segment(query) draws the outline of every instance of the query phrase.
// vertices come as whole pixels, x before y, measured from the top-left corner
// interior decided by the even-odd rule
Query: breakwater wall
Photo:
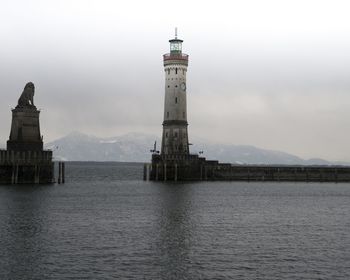
[[[165,181],[270,181],[303,182],[350,182],[350,167],[346,166],[317,166],[295,165],[242,165],[222,163],[215,161],[206,160],[205,158],[194,155],[179,156],[173,155],[171,157],[167,156],[153,155],[152,159],[152,163],[145,164],[144,169],[144,180]]]
[[[4,150],[0,150],[0,184],[48,184],[54,182],[54,164],[52,161],[52,151],[22,151]]]

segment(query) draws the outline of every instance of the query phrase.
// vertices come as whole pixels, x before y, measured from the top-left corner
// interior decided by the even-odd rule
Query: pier
[[[52,151],[26,151],[0,150],[0,184],[27,184],[31,183],[38,184],[48,184],[54,182],[54,164],[52,161]]]
[[[243,165],[224,163],[220,163],[216,161],[207,160],[203,157],[196,155],[179,155],[163,156],[155,154],[152,157],[152,163],[146,163],[144,167],[144,180],[163,181],[259,181],[304,182],[350,182],[350,167],[337,165],[331,166],[321,166],[317,165],[313,166],[301,165]]]

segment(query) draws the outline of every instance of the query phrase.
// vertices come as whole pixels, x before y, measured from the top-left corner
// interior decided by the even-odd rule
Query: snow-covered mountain
[[[111,161],[134,162],[148,162],[151,156],[150,151],[153,146],[155,141],[160,139],[158,139],[152,135],[136,133],[132,133],[116,137],[106,138],[100,138],[84,134],[77,132],[73,132],[62,138],[56,140],[45,145],[45,148],[53,150],[55,159],[59,160],[76,161]]]
[[[160,138],[153,135],[138,133],[131,133],[117,137],[105,138],[100,138],[76,132],[70,134],[45,145],[45,147],[54,151],[54,156],[56,160],[79,161],[111,161],[134,162],[149,162],[151,158],[150,150],[153,149],[154,142],[157,141],[158,149],[160,148]],[[194,138],[192,142],[195,144],[190,146],[191,153],[196,153],[203,151],[203,156],[209,159],[215,159],[221,162],[255,164],[306,164],[327,165],[333,163],[320,159],[312,159],[306,160],[290,154],[278,151],[268,150],[257,148],[253,146],[237,145],[225,145],[212,143]]]
[[[211,159],[217,159],[221,162],[243,164],[275,164],[298,165],[328,165],[332,163],[322,159],[311,159],[305,160],[299,157],[284,152],[272,150],[268,150],[259,148],[253,146],[245,145],[228,145],[211,143],[200,141],[198,141],[192,151],[200,152],[199,151],[203,150],[206,158]]]

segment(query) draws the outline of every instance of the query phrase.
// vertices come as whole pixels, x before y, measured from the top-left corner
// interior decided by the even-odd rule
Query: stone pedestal
[[[40,131],[39,117],[40,111],[34,106],[26,106],[24,107],[18,106],[12,110],[12,121],[10,137],[7,143],[7,150],[22,151],[43,151],[43,144],[42,137]]]
[[[36,107],[33,100],[35,87],[33,83],[29,81],[26,85],[18,101],[18,105],[12,111],[12,120],[10,136],[7,142],[7,150],[0,150],[0,184],[49,184],[54,183],[54,164],[52,160],[52,151],[48,150],[43,150],[43,140],[40,131],[39,117],[40,112]],[[64,168],[61,177],[64,184]]]

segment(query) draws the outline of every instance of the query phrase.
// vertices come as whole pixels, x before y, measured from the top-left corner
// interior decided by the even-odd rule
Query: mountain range
[[[151,158],[151,154],[150,150],[153,149],[155,140],[158,145],[157,149],[160,149],[160,138],[154,135],[139,133],[131,133],[115,137],[103,138],[88,135],[78,132],[73,132],[66,136],[46,144],[45,148],[53,150],[55,159],[69,161],[110,161],[133,162],[149,162]],[[269,164],[308,165],[317,165],[346,164],[348,163],[331,162],[321,159],[305,159],[280,151],[268,150],[246,145],[228,145],[213,143],[200,139],[192,139],[195,144],[190,146],[191,153],[197,153],[203,151],[203,156],[209,159],[214,159],[223,162],[242,164]]]

